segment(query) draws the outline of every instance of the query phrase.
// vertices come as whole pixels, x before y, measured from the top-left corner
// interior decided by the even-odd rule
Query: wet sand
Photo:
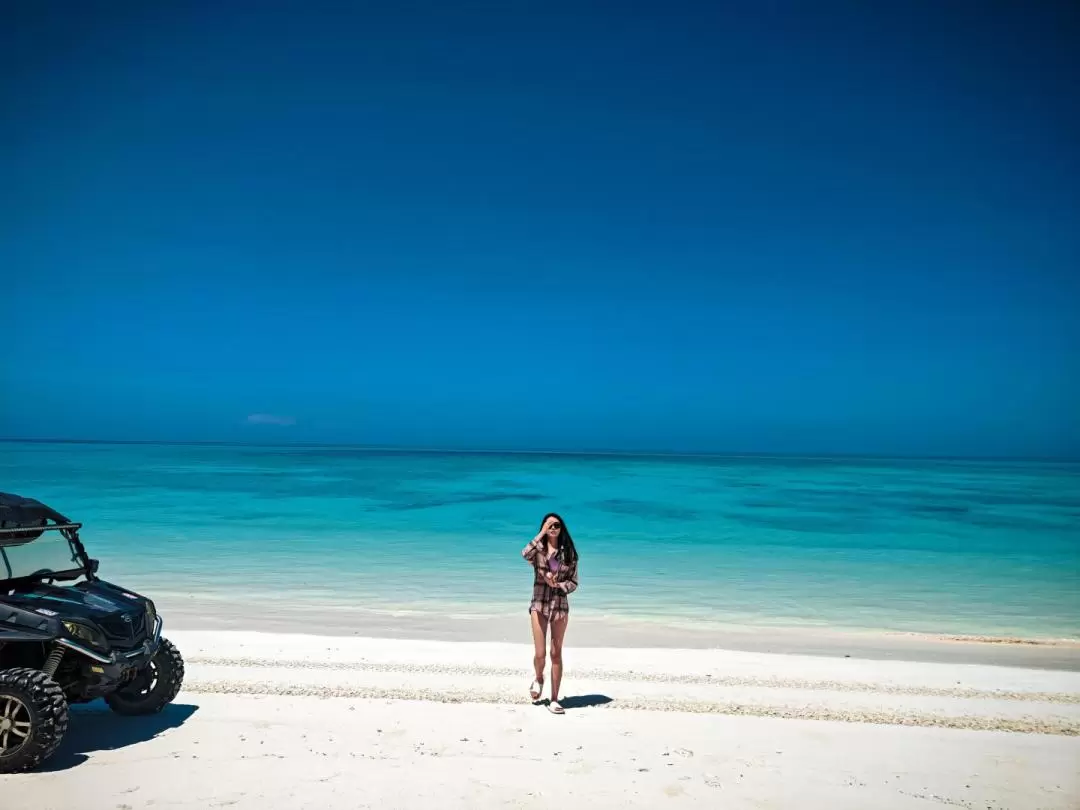
[[[905,633],[843,631],[820,627],[795,628],[722,626],[708,627],[652,621],[636,621],[575,612],[568,643],[578,647],[721,649],[736,651],[876,660],[985,665],[1080,671],[1080,642],[1073,640],[1033,639],[993,639]],[[373,638],[468,642],[528,642],[529,635],[527,615],[477,616],[426,614],[394,614],[372,611],[345,604],[320,606],[172,596],[156,600],[172,626],[186,630],[248,630],[256,628],[269,632],[310,634],[337,637],[360,636]]]

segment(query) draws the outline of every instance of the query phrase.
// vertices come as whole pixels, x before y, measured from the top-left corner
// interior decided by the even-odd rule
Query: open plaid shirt
[[[572,565],[560,564],[555,574],[555,586],[549,585],[543,573],[550,571],[550,558],[546,550],[546,542],[544,538],[537,538],[526,545],[522,552],[522,557],[534,567],[533,597],[530,606],[530,612],[537,612],[551,620],[566,618],[569,612],[568,595],[578,588],[578,566],[576,560]]]

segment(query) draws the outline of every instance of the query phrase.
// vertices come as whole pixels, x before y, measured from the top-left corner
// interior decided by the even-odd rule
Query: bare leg
[[[546,657],[548,619],[537,612],[531,612],[530,616],[534,648],[534,669],[536,681],[542,686],[544,678],[544,672]],[[537,692],[532,695],[534,700],[538,700],[540,696]]]
[[[563,642],[568,624],[568,616],[560,619],[551,621],[551,647],[550,652],[552,677],[551,698],[552,703],[558,702],[563,671]]]

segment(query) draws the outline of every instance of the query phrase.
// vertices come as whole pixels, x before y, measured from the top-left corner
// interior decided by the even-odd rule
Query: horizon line
[[[1029,462],[1079,464],[1080,458],[1065,456],[1008,456],[914,455],[859,453],[808,453],[712,451],[587,450],[527,449],[464,449],[363,444],[346,442],[318,442],[304,441],[282,442],[250,442],[226,440],[141,440],[62,438],[21,438],[0,436],[0,443],[28,444],[215,447],[348,449],[368,452],[461,455],[510,455],[594,457],[716,459],[740,459],[841,460],[991,462]]]

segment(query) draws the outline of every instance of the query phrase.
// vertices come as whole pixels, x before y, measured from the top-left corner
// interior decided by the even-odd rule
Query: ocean
[[[748,457],[649,457],[372,451],[352,448],[40,443],[0,443],[0,490],[35,497],[84,525],[83,538],[101,564],[101,576],[149,594],[194,594],[242,602],[272,593],[287,603],[309,606],[350,604],[375,611],[471,616],[525,615],[532,576],[519,554],[549,510],[562,514],[581,554],[581,589],[571,597],[574,614],[703,627],[811,628],[1080,639],[1080,465],[1064,463]]]

